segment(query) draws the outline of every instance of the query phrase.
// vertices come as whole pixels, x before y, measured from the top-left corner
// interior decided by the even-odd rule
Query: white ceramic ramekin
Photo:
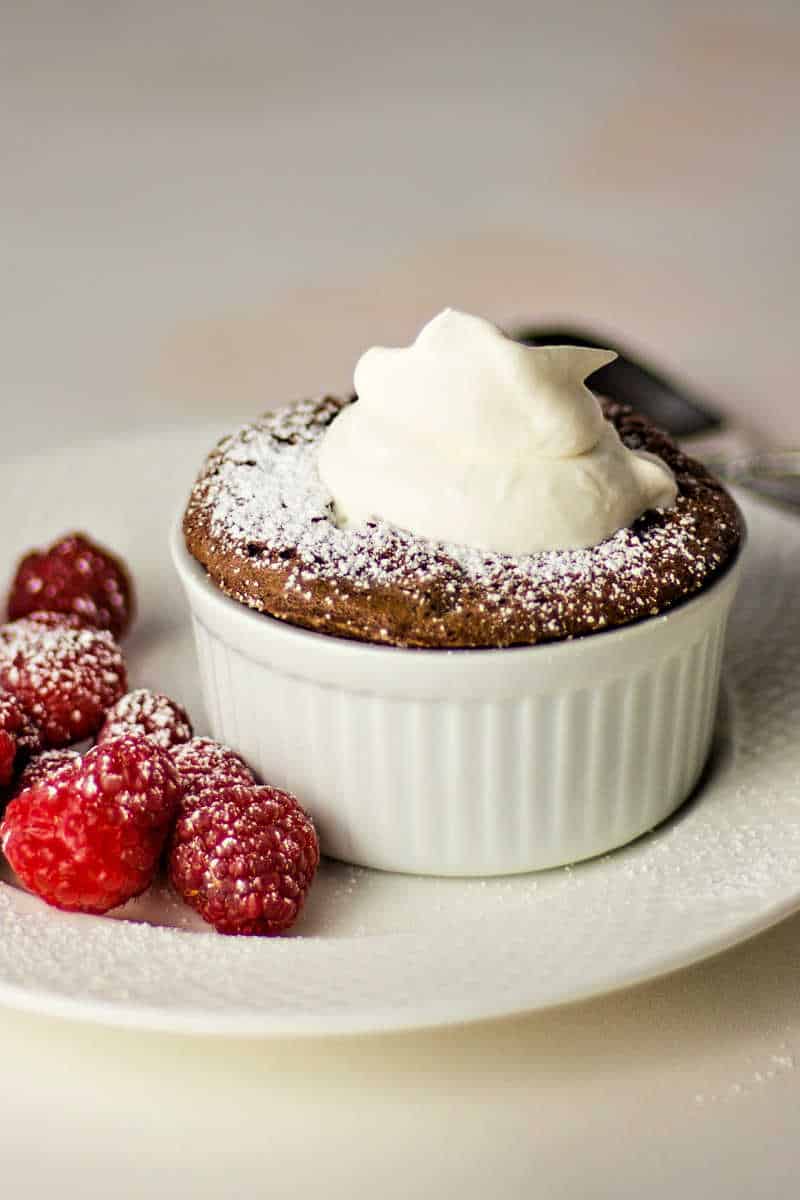
[[[226,597],[186,551],[179,523],[173,534],[172,554],[190,604],[206,704],[214,736],[235,748],[266,781],[295,793],[314,817],[324,854],[349,862],[394,871],[447,875],[492,875],[530,871],[585,859],[626,843],[666,818],[689,795],[703,768],[711,743],[725,627],[741,569],[738,561],[704,592],[666,615],[570,642],[495,650],[411,650],[377,646],[310,632],[262,615]]]

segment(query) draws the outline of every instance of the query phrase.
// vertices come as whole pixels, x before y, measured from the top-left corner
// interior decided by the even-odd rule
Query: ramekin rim
[[[375,661],[382,657],[389,659],[410,652],[422,661],[468,655],[490,660],[501,654],[505,660],[536,654],[574,654],[579,647],[612,637],[620,644],[645,636],[654,624],[674,623],[681,618],[685,619],[705,602],[709,602],[723,584],[740,568],[748,533],[743,521],[740,541],[734,553],[708,585],[664,612],[647,616],[620,626],[611,627],[581,636],[531,644],[500,647],[405,647],[352,639],[303,627],[265,613],[227,595],[211,578],[208,572],[186,547],[183,531],[184,503],[172,524],[170,544],[172,562],[182,582],[188,578],[232,619],[245,623],[257,634],[266,628],[271,636],[280,636],[303,646],[336,647],[343,653],[360,654]]]

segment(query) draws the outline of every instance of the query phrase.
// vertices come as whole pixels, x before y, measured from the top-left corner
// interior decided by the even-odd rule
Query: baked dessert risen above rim
[[[328,398],[302,401],[265,415],[224,439],[209,457],[191,493],[182,524],[187,547],[225,594],[274,618],[327,634],[375,643],[422,648],[490,648],[534,644],[584,636],[664,613],[710,584],[734,558],[742,538],[742,522],[736,503],[704,466],[683,454],[667,436],[629,408],[601,401],[604,414],[628,448],[657,456],[672,470],[678,490],[674,506],[649,511],[593,547],[513,555],[419,537],[376,518],[346,528],[337,524],[331,493],[319,476],[317,450],[328,428],[354,401]]]
[[[278,785],[307,799],[325,854],[373,868],[429,874],[486,876],[552,867],[606,852],[653,828],[684,800],[698,780],[711,743],[726,621],[740,573],[741,519],[734,502],[711,475],[632,410],[599,401],[584,382],[615,353],[588,347],[525,347],[482,319],[447,309],[431,320],[408,348],[373,347],[360,357],[353,376],[357,401],[328,398],[298,402],[237,431],[211,452],[173,539],[173,559],[188,596],[211,729]]]

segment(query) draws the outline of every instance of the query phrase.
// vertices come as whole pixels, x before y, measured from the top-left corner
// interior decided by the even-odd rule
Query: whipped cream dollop
[[[527,347],[508,338],[487,320],[448,309],[429,321],[409,348],[371,348],[359,360],[353,377],[358,401],[344,409],[330,425],[318,450],[318,471],[334,500],[336,521],[344,527],[377,518],[422,537],[515,555],[597,545],[649,509],[672,506],[677,490],[672,472],[658,457],[626,448],[583,380],[616,357],[614,351],[570,346]]]

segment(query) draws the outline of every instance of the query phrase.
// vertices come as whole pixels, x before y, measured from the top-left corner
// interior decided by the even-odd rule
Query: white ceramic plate
[[[409,1029],[524,1012],[599,994],[671,971],[739,942],[800,907],[800,603],[800,520],[748,501],[750,537],[745,578],[733,618],[715,755],[697,794],[670,822],[626,849],[571,869],[492,880],[424,879],[325,864],[294,935],[279,939],[235,939],[215,935],[161,887],[105,919],[59,913],[18,889],[7,867],[0,876],[0,1002],[18,1008],[117,1025],[210,1034],[310,1034]],[[196,430],[124,438],[7,463],[2,468],[2,547],[6,573],[24,547],[46,543],[71,528],[82,528],[122,552],[132,566],[140,598],[139,619],[126,646],[133,686],[155,686],[187,704],[204,730],[193,653],[182,597],[168,562],[167,541],[171,518],[216,431]]]

